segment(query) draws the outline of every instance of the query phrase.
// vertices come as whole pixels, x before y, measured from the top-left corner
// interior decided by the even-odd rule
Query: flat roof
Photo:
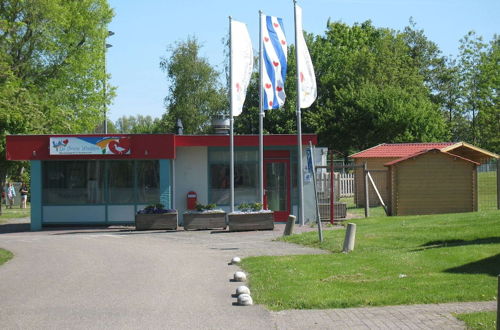
[[[99,159],[174,159],[176,155],[176,148],[200,146],[213,147],[230,147],[230,135],[186,135],[164,134],[82,134],[70,135],[56,134],[52,135],[6,135],[6,160],[44,160]],[[75,140],[81,140],[85,142],[94,143],[93,148],[102,147],[102,152],[93,153],[67,154],[54,152],[54,148],[63,147]],[[277,135],[263,135],[263,142],[265,147],[282,146],[297,146],[297,135],[291,134]],[[251,146],[259,146],[259,135],[234,135],[234,147]],[[308,145],[310,140],[313,145],[317,145],[317,134],[302,134],[302,145]],[[113,146],[113,152],[109,152],[109,146]]]

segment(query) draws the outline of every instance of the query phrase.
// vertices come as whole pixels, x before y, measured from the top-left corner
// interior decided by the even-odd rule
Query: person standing
[[[28,189],[27,185],[23,182],[20,189],[21,199],[21,203],[20,207],[23,208],[27,208],[27,201]]]
[[[9,182],[8,185],[7,192],[7,196],[9,204],[8,207],[11,208],[13,207],[14,201],[15,195],[16,197],[15,189],[11,182]]]

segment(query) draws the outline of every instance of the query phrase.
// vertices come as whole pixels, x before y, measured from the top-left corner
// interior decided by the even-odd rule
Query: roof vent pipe
[[[229,118],[219,118],[215,119],[212,119],[212,127],[214,128],[215,134],[222,135],[228,135],[230,132],[230,122]]]
[[[183,125],[181,119],[177,119],[176,126],[175,126],[177,133],[177,135],[183,135]]]

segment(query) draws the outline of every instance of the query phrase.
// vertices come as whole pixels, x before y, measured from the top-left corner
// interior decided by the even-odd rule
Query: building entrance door
[[[265,207],[270,210],[274,211],[274,220],[277,222],[282,222],[287,221],[290,211],[290,167],[289,152],[287,151],[285,156],[283,151],[278,151],[274,152],[266,152],[264,159],[264,178],[265,200]]]

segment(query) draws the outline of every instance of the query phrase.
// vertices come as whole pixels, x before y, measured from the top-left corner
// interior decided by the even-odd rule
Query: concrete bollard
[[[500,330],[500,274],[498,277],[498,281],[497,298],[497,312],[496,329],[499,330]],[[497,174],[498,176],[498,173]]]
[[[353,250],[355,245],[355,244],[356,224],[352,223],[348,223],[343,247],[343,252],[347,253]]]
[[[292,234],[294,229],[296,218],[294,215],[289,215],[288,221],[287,221],[284,232],[284,236],[288,236]]]

